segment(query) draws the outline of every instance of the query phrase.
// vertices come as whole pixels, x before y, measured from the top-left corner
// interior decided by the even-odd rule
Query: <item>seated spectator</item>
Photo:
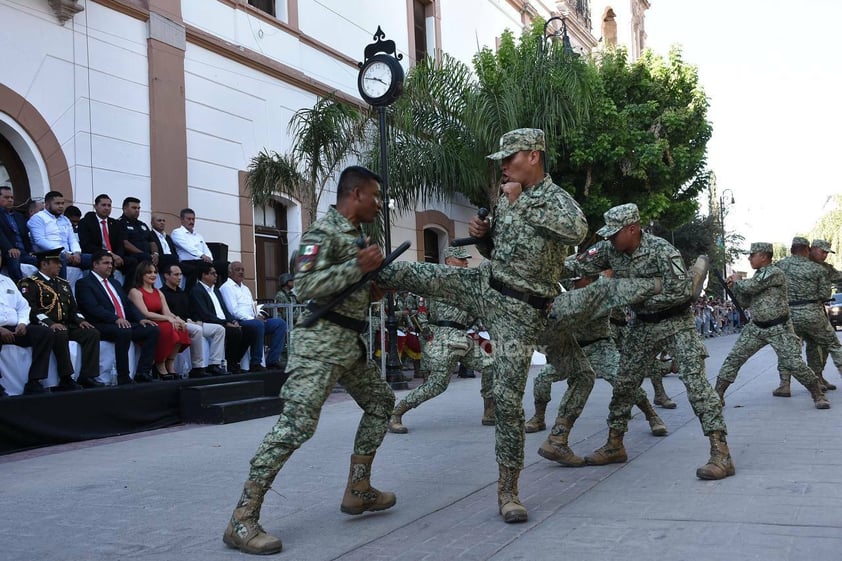
[[[156,323],[160,331],[155,358],[155,367],[160,378],[164,380],[174,380],[178,378],[174,368],[174,360],[178,353],[190,346],[190,340],[185,321],[172,313],[165,298],[160,291],[154,285],[158,275],[158,269],[149,261],[143,261],[136,267],[133,287],[129,292],[129,298],[138,309],[142,316]]]
[[[28,380],[24,387],[24,394],[38,394],[47,392],[40,381],[47,378],[49,363],[54,337],[52,332],[46,327],[35,324],[30,324],[31,309],[27,301],[18,290],[16,285],[8,276],[0,274],[0,351],[3,345],[8,344],[32,348],[32,360],[28,375]],[[5,391],[0,385],[0,394],[6,395]],[[0,266],[2,266],[2,257],[0,257]]]
[[[65,207],[64,214],[68,219],[71,223],[74,232],[78,241],[78,225],[81,220],[82,216],[82,212],[77,206],[73,205],[69,205]]]
[[[27,223],[32,240],[32,244],[35,251],[48,251],[62,246],[64,250],[61,256],[62,266],[59,276],[67,279],[67,266],[71,266],[86,269],[90,267],[90,255],[83,255],[78,241],[74,233],[72,225],[67,217],[63,215],[65,207],[65,201],[62,193],[55,191],[50,191],[45,196],[45,207],[31,216]]]
[[[43,200],[29,199],[27,206],[27,220],[35,214],[39,212],[45,208],[45,204]]]
[[[134,259],[138,264],[144,261],[149,261],[159,269],[158,254],[152,242],[152,233],[149,227],[139,219],[141,207],[140,200],[134,197],[126,197],[122,204],[122,214],[118,221],[123,225],[125,236],[123,245],[126,256]],[[126,278],[134,278],[134,271],[127,268],[125,273],[132,276]]]
[[[32,323],[46,326],[53,332],[54,338],[53,350],[59,377],[59,384],[55,389],[61,391],[102,387],[103,383],[97,380],[99,373],[100,349],[100,334],[80,313],[69,282],[58,276],[61,266],[61,254],[64,248],[58,248],[51,251],[37,252],[37,259],[39,271],[19,282],[20,291],[31,307],[30,319]],[[82,357],[81,371],[75,382],[72,376],[74,371],[69,348],[69,341],[76,341],[80,346]]]
[[[76,296],[80,310],[100,333],[101,340],[114,342],[118,385],[129,384],[135,382],[150,382],[154,380],[151,373],[160,331],[154,322],[143,317],[137,308],[126,296],[120,283],[110,278],[113,271],[113,257],[106,249],[99,249],[92,256],[92,269],[91,274],[80,279],[76,285]],[[141,345],[134,381],[130,376],[128,354],[130,345],[134,341]]]
[[[166,217],[160,213],[154,213],[152,216],[151,226],[152,226],[150,237],[153,258],[158,258],[156,263],[161,273],[167,273],[169,265],[179,264],[179,259],[176,253],[176,247],[172,239],[166,232]]]
[[[244,328],[250,327],[256,331],[255,342],[251,347],[250,371],[260,371],[265,369],[261,364],[263,360],[265,336],[270,336],[269,354],[266,359],[266,367],[276,369],[281,368],[280,361],[281,353],[283,349],[287,330],[287,324],[283,319],[275,318],[268,318],[263,313],[258,314],[250,289],[243,283],[245,270],[241,262],[235,261],[229,265],[229,279],[219,288],[227,307],[230,312]]]
[[[204,263],[212,263],[218,274],[217,282],[220,286],[227,276],[227,262],[221,261],[214,261],[211,251],[202,235],[195,230],[195,223],[196,219],[195,212],[188,207],[180,211],[181,226],[172,231],[171,235],[183,272],[187,276],[185,288],[189,293],[199,277],[199,266]]]
[[[186,292],[181,289],[182,272],[178,264],[171,264],[162,269],[164,284],[161,290],[172,313],[185,320],[190,338],[191,365],[190,378],[200,378],[218,375],[224,375],[228,373],[222,365],[225,349],[225,327],[216,323],[193,321],[189,311],[189,298]],[[204,368],[203,347],[203,338],[210,339],[208,365]]]
[[[216,285],[217,272],[209,262],[203,262],[196,265],[199,276],[198,283],[189,291],[190,303],[190,315],[194,320],[221,325],[225,327],[225,349],[227,369],[231,374],[241,373],[239,364],[246,351],[256,342],[256,332],[253,328],[241,326],[226,307],[222,295]]]
[[[10,186],[0,186],[0,249],[10,278],[17,283],[23,276],[21,269],[21,264],[35,265],[36,261],[25,216],[14,210],[14,195]]]
[[[80,221],[77,229],[80,247],[83,254],[90,254],[103,249],[109,251],[113,257],[114,269],[123,272],[125,283],[130,284],[133,278],[127,275],[133,271],[138,262],[132,257],[127,257],[124,245],[126,234],[123,224],[117,220],[110,217],[112,209],[112,202],[109,196],[105,194],[100,194],[95,198],[94,210],[87,213]]]

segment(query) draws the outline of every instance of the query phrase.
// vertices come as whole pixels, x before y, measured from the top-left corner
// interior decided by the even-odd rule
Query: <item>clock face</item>
[[[360,86],[365,94],[372,98],[379,98],[385,95],[389,90],[393,81],[392,71],[389,65],[381,61],[374,61],[364,69]]]

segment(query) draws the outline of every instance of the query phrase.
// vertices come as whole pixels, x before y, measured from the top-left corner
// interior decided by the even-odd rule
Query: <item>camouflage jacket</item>
[[[787,290],[789,301],[816,300],[824,300],[826,272],[822,266],[801,255],[790,255],[775,264],[784,274],[786,278]],[[817,308],[822,303],[816,303]]]
[[[302,309],[296,306],[300,303],[294,291],[283,289],[278,290],[274,299],[276,303],[292,305],[292,317],[293,321],[297,321]],[[281,317],[286,320],[286,309]]]
[[[649,314],[658,312],[688,302],[688,319],[692,287],[691,280],[680,252],[663,238],[642,231],[640,245],[631,255],[615,250],[610,241],[606,240],[597,243],[579,257],[580,274],[592,275],[606,269],[613,269],[613,275],[617,278],[662,278],[663,284],[662,292],[648,298],[641,303],[630,306],[635,313]]]
[[[363,274],[358,265],[357,256],[359,249],[355,242],[362,236],[362,231],[331,206],[326,215],[318,220],[303,234],[295,266],[295,291],[302,302],[314,301],[318,305],[324,305],[348,286],[362,279]],[[309,328],[297,327],[291,331],[293,340],[292,353],[346,366],[362,357],[365,351],[359,334],[322,318]],[[334,308],[334,312],[355,320],[367,321],[370,300],[370,283],[355,292]],[[292,356],[289,368],[293,368]],[[306,316],[310,312],[304,311],[302,315]]]
[[[524,190],[513,204],[504,196],[500,197],[491,220],[490,235],[477,245],[479,252],[491,260],[492,275],[494,279],[512,288],[544,297],[554,297],[559,293],[558,280],[563,276],[563,263],[569,247],[582,241],[587,232],[587,223],[581,208],[566,191],[553,183],[547,175],[541,182]]]
[[[750,308],[752,320],[763,322],[777,319],[788,314],[788,301],[786,277],[782,270],[774,265],[768,265],[757,270],[751,278],[738,281],[733,284],[732,290],[739,304],[746,308]]]

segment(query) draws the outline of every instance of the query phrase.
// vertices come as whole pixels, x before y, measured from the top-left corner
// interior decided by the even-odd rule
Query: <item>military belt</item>
[[[788,315],[766,321],[752,320],[752,321],[757,327],[764,328],[769,328],[786,323],[790,319]]]
[[[637,313],[635,318],[642,322],[647,323],[655,323],[667,319],[679,316],[688,311],[689,311],[690,301],[665,309],[661,311],[647,314],[643,313]]]
[[[580,341],[576,340],[580,348],[584,348],[595,343],[602,341],[608,340],[610,338],[608,337],[597,338],[599,339]]]
[[[490,286],[502,295],[517,299],[526,303],[537,310],[545,310],[552,301],[552,298],[541,297],[511,288],[491,277],[489,281]]]
[[[368,322],[351,318],[335,312],[329,311],[324,314],[321,319],[323,319],[347,329],[349,329],[361,333],[365,332],[368,328]]]
[[[789,301],[788,304],[790,307],[794,307],[823,302],[823,300],[819,299],[801,299],[799,300]]]
[[[432,322],[432,325],[439,327],[447,327],[452,328],[463,331],[467,330],[467,326],[457,322],[453,321],[441,320],[443,321],[438,321]]]

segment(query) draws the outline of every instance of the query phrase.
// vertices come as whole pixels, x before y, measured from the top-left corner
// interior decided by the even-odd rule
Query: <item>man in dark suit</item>
[[[129,283],[134,280],[126,274],[133,271],[137,264],[137,260],[126,255],[124,244],[126,237],[125,229],[122,223],[110,217],[112,209],[112,202],[109,196],[105,194],[101,194],[96,197],[94,205],[94,211],[88,212],[79,222],[77,230],[82,254],[92,254],[97,251],[103,249],[110,251],[113,256],[113,268],[122,271],[125,277],[125,282]]]
[[[85,316],[99,331],[101,339],[115,343],[115,352],[118,384],[131,384],[128,356],[129,348],[132,342],[138,342],[141,346],[134,382],[150,382],[154,379],[151,375],[155,352],[160,332],[155,322],[145,319],[134,305],[126,296],[120,283],[111,279],[114,259],[111,253],[104,249],[98,249],[92,256],[92,269],[90,274],[77,281],[75,289],[80,310]]]
[[[215,286],[218,274],[210,262],[201,262],[196,264],[199,277],[198,281],[190,290],[190,314],[193,320],[222,325],[225,327],[225,350],[227,369],[230,373],[240,373],[240,361],[246,352],[256,341],[256,333],[253,329],[245,328],[239,324],[226,307],[221,292]]]
[[[14,209],[14,197],[11,187],[5,186],[0,186],[0,247],[9,277],[16,282],[20,281],[23,276],[21,269],[21,263],[32,265],[36,264],[26,218]]]
[[[151,233],[150,237],[152,245],[152,254],[154,262],[162,273],[169,270],[170,265],[179,265],[179,258],[176,252],[176,247],[170,235],[166,233],[166,217],[162,214],[157,212],[152,214],[151,225]],[[162,283],[166,283],[162,275]]]
[[[105,386],[102,382],[98,381],[100,352],[99,353],[100,334],[80,313],[69,282],[58,276],[61,266],[61,254],[64,248],[57,248],[50,251],[37,252],[38,272],[29,277],[23,279],[18,283],[21,293],[28,302],[31,309],[31,323],[48,327],[54,334],[53,353],[55,357],[59,378],[58,390],[74,390],[82,387],[93,388]],[[74,371],[69,349],[68,341],[75,341],[80,345],[82,357],[82,366],[77,381],[73,380],[72,375]]]

